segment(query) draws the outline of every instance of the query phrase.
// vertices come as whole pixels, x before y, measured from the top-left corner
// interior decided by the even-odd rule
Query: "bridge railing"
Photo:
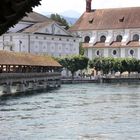
[[[0,80],[15,79],[21,79],[26,78],[24,79],[29,78],[42,78],[49,77],[47,78],[60,77],[61,75],[62,74],[55,72],[48,72],[46,73],[0,73]]]

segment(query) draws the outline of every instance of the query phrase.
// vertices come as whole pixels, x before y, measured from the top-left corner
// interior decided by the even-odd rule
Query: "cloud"
[[[42,0],[41,4],[43,5],[40,6],[35,8],[34,10],[40,13],[48,13],[46,12],[60,13],[64,11],[71,10],[78,11],[76,12],[83,13],[85,10],[85,0],[69,0],[71,1],[65,0]],[[105,8],[122,7],[136,7],[140,6],[140,0],[115,0],[117,1],[113,0],[93,0],[92,3],[92,8],[97,9],[101,8]]]

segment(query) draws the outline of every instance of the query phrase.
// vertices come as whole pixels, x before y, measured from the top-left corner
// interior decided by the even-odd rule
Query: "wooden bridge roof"
[[[51,57],[49,56],[45,56],[37,55],[26,53],[19,53],[4,51],[0,51],[0,65],[19,65],[34,66],[50,66],[61,67],[61,65]]]

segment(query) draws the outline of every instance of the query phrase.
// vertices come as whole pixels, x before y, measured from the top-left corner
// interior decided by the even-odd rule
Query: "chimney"
[[[86,12],[91,12],[91,6],[92,0],[86,0]]]

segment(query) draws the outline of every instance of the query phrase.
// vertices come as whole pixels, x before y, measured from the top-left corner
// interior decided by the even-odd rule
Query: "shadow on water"
[[[36,96],[42,94],[51,93],[51,92],[59,89],[62,87],[56,87],[58,88],[53,89],[55,88],[43,89],[35,90],[23,92],[19,92],[12,94],[6,94],[8,95],[4,94],[0,96],[0,101],[4,101],[9,100],[23,98],[28,96],[32,97],[30,96]],[[1,102],[0,104],[1,106]]]

